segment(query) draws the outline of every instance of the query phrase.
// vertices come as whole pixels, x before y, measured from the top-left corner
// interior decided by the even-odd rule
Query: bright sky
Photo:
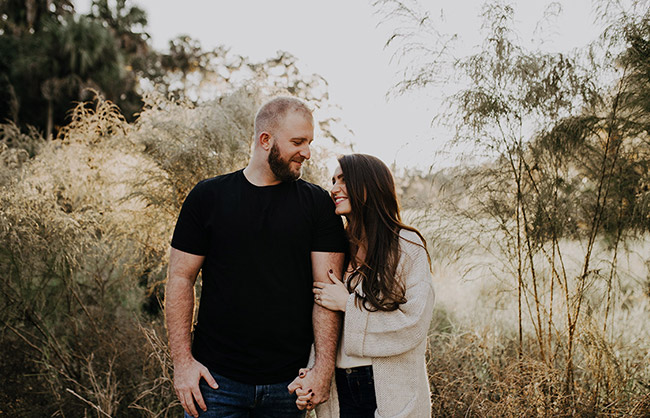
[[[184,33],[199,40],[205,50],[220,45],[230,47],[232,52],[259,61],[275,56],[279,49],[297,56],[300,72],[321,74],[328,82],[331,101],[342,107],[341,117],[355,135],[346,139],[355,144],[355,151],[377,155],[389,164],[394,162],[399,166],[427,168],[432,165],[434,169],[449,165],[453,158],[436,157],[435,153],[448,138],[448,134],[431,123],[442,94],[434,90],[387,99],[387,91],[400,80],[400,66],[391,60],[393,51],[383,49],[393,26],[391,22],[378,26],[381,20],[369,0],[277,0],[273,1],[255,0],[137,0],[133,2],[147,11],[149,23],[148,29],[156,49],[165,50],[171,38]],[[437,20],[444,15],[443,32],[459,34],[461,51],[468,53],[481,42],[479,14],[483,0],[421,0]],[[566,51],[586,44],[599,33],[594,25],[590,0],[561,0],[563,11],[550,32],[552,40],[544,45],[547,50]],[[521,40],[530,39],[538,21],[542,18],[546,2],[516,0],[515,17]],[[77,0],[77,11],[84,13],[89,9],[90,0]]]

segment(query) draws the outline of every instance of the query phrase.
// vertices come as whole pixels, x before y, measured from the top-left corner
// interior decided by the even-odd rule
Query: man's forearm
[[[332,373],[334,369],[337,349],[342,320],[342,314],[338,312],[334,312],[314,304],[312,317],[313,319],[314,337],[315,357],[314,369],[317,369],[328,374]]]
[[[170,351],[174,363],[186,361],[192,357],[191,350],[191,328],[193,316],[194,304],[194,286],[190,281],[179,278],[170,277],[168,281],[166,290],[165,307],[166,318]]]
[[[321,306],[314,304],[312,315],[314,334],[315,360],[314,369],[320,370],[329,374],[333,372],[335,363],[336,355],[342,320],[341,313],[331,311]],[[335,272],[339,277],[343,269],[344,254],[340,253],[312,253],[312,265],[314,282],[332,283],[328,275],[328,270]]]

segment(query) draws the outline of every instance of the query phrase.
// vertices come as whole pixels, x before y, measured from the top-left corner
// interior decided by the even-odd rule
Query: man
[[[282,97],[269,101],[260,108],[255,119],[255,136],[250,162],[245,169],[200,182],[188,195],[183,205],[172,239],[166,296],[166,314],[170,349],[174,366],[174,387],[186,414],[216,417],[303,417],[287,387],[307,361],[312,340],[315,348],[315,362],[308,374],[292,382],[292,392],[299,388],[302,393],[312,393],[311,407],[328,399],[340,326],[340,316],[312,303],[312,280],[328,282],[327,270],[341,272],[346,244],[341,219],[334,214],[334,204],[323,189],[299,179],[303,163],[310,158],[310,145],[313,139],[313,116],[305,104],[296,98]],[[203,285],[193,342],[191,332],[194,303],[194,282],[201,269]]]

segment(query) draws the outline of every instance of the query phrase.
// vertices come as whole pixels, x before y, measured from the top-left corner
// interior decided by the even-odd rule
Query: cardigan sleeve
[[[401,278],[405,281],[406,291],[406,302],[400,305],[396,310],[388,312],[382,311],[371,312],[355,303],[355,295],[351,294],[346,306],[344,329],[347,355],[362,357],[382,357],[398,355],[411,350],[417,346],[426,338],[432,316],[434,297],[432,278],[425,250],[412,242],[421,242],[416,233],[404,230],[401,235],[400,247],[401,253],[397,271]]]

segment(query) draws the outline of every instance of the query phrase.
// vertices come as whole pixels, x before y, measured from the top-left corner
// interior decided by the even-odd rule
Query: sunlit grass
[[[168,416],[181,413],[171,382],[171,366],[160,309],[169,241],[182,198],[197,180],[243,167],[248,155],[252,115],[259,99],[242,91],[215,103],[193,107],[156,98],[148,102],[138,122],[128,125],[108,102],[98,101],[94,108],[80,106],[74,115],[74,122],[57,140],[45,143],[34,131],[27,136],[8,126],[4,131],[0,175],[0,269],[3,364],[16,381],[5,386],[12,399],[6,411],[20,415],[29,402],[39,407],[38,414],[117,416]],[[605,240],[599,240],[593,255],[592,270],[584,295],[586,313],[578,323],[575,353],[575,388],[569,400],[565,387],[566,306],[556,285],[550,304],[550,265],[541,253],[536,255],[540,305],[554,310],[542,312],[548,354],[541,360],[531,292],[527,288],[522,319],[523,338],[520,347],[518,333],[517,277],[502,228],[488,217],[470,218],[463,209],[471,208],[472,199],[455,186],[455,206],[445,205],[445,194],[420,195],[416,206],[404,211],[405,221],[419,228],[426,236],[432,258],[437,302],[430,330],[428,361],[433,398],[433,416],[541,416],[574,415],[642,416],[648,409],[650,335],[646,324],[650,322],[649,266],[650,236],[626,241],[619,250],[607,321],[603,320],[612,253]],[[578,276],[586,247],[581,240],[564,239],[559,243],[568,277]],[[322,183],[325,170],[315,157],[307,176]],[[35,395],[19,391],[26,384],[38,388]]]
[[[567,399],[564,383],[566,324],[566,306],[557,287],[554,292],[551,332],[554,349],[547,361],[540,361],[538,339],[533,326],[534,310],[524,308],[522,355],[518,351],[517,276],[503,246],[504,236],[496,229],[485,228],[485,218],[479,224],[484,226],[479,234],[477,222],[439,206],[434,209],[405,211],[405,219],[424,230],[431,251],[436,295],[436,306],[430,332],[430,349],[428,361],[432,387],[434,416],[552,416],[604,414],[611,416],[641,416],[649,410],[647,392],[650,375],[650,276],[650,235],[628,241],[619,253],[612,302],[605,325],[606,279],[611,266],[612,251],[604,241],[599,242],[593,255],[593,265],[598,275],[585,290],[586,316],[579,322],[575,362],[577,372],[573,399]],[[560,243],[568,275],[579,275],[585,252],[584,243],[576,240],[565,240]],[[550,300],[549,265],[539,256],[539,275],[546,290],[539,296],[543,305],[548,306]],[[528,306],[532,305],[530,288]],[[547,322],[550,313],[544,312]]]

